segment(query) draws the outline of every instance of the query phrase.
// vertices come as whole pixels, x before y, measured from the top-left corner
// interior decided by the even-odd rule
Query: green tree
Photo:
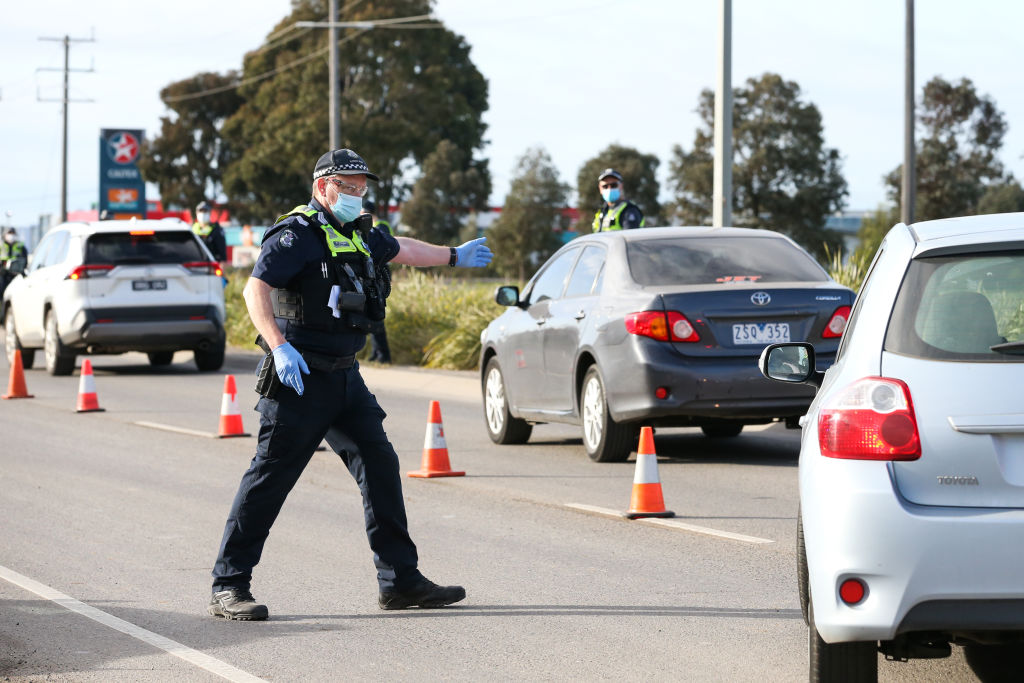
[[[1003,181],[1003,167],[997,158],[1007,126],[993,99],[987,96],[979,96],[972,82],[964,77],[956,84],[936,76],[925,85],[919,109],[918,123],[924,130],[924,137],[918,141],[915,161],[916,185],[915,221],[977,214],[979,210],[979,202],[989,185]],[[901,201],[902,164],[885,177],[889,198],[900,207]]]
[[[1004,182],[988,186],[978,202],[978,214],[986,214],[1016,212],[1024,212],[1024,188],[1011,176]]]
[[[425,30],[398,30],[379,27],[372,30],[346,29],[340,41],[341,145],[357,150],[381,179],[375,195],[380,205],[403,199],[409,188],[401,180],[446,138],[467,152],[481,148],[485,129],[481,114],[487,109],[487,82],[470,59],[470,47],[462,37],[444,28]],[[293,0],[293,11],[274,30],[266,48],[249,53],[244,60],[242,95],[246,104],[224,125],[224,134],[240,154],[224,175],[224,189],[236,203],[239,216],[266,219],[293,205],[309,193],[313,164],[328,148],[328,31],[324,29],[295,30],[294,22],[325,19],[328,0]],[[434,6],[432,0],[364,0],[347,4],[340,13],[342,21],[368,21],[428,14]]]
[[[882,205],[878,207],[875,211],[863,218],[858,233],[859,244],[852,257],[853,260],[867,264],[872,260],[882,241],[890,229],[899,222],[899,211],[894,207]]]
[[[598,176],[604,169],[612,167],[622,174],[626,198],[636,203],[644,214],[646,226],[663,225],[662,208],[658,201],[660,187],[655,175],[661,162],[654,154],[643,154],[633,148],[612,143],[596,156],[586,161],[580,169],[577,179],[577,186],[579,219],[573,229],[585,234],[592,231],[594,214],[603,204],[598,187]]]
[[[485,209],[491,190],[490,176],[485,162],[466,160],[467,154],[449,140],[444,140],[424,160],[420,177],[414,185],[412,197],[402,205],[402,223],[409,228],[413,237],[433,243],[446,244],[458,239],[465,218],[471,211]]]
[[[144,179],[157,185],[165,206],[177,204],[191,209],[204,198],[214,198],[219,194],[224,170],[231,160],[231,150],[222,137],[220,130],[225,120],[237,112],[243,101],[234,88],[230,88],[201,97],[191,98],[196,93],[221,89],[237,81],[237,73],[229,72],[225,74],[204,73],[170,84],[161,90],[160,97],[171,113],[162,117],[160,133],[143,144],[138,164]]]
[[[819,257],[824,257],[826,245],[835,251],[841,243],[839,235],[823,227],[827,216],[843,208],[847,185],[842,173],[838,150],[824,146],[821,114],[814,104],[802,100],[799,85],[770,72],[758,78],[751,78],[733,91],[733,200],[733,225],[783,231]],[[701,94],[698,107],[702,125],[697,131],[692,149],[688,151],[676,144],[670,164],[669,184],[676,197],[673,207],[674,217],[683,223],[693,225],[710,224],[712,214],[714,93],[706,88]]]
[[[487,232],[489,246],[494,253],[494,267],[505,277],[516,277],[523,283],[534,268],[548,258],[561,244],[558,229],[567,227],[562,211],[565,206],[570,187],[561,181],[549,154],[542,148],[528,149],[517,163],[501,215]]]

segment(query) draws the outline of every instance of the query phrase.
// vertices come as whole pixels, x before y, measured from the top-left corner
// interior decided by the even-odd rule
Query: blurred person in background
[[[596,213],[592,228],[594,233],[615,230],[642,228],[645,223],[642,211],[633,203],[625,198],[625,191],[623,179],[620,173],[612,168],[607,168],[599,175],[598,187],[604,203],[600,210]]]

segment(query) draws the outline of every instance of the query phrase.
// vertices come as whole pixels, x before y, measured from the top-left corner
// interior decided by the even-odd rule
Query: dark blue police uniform
[[[416,548],[409,535],[401,485],[398,457],[381,424],[386,416],[359,373],[358,364],[332,370],[316,369],[310,362],[310,373],[304,377],[304,392],[301,396],[285,385],[271,398],[261,397],[256,408],[261,417],[256,454],[242,479],[228,518],[213,575],[213,590],[249,589],[253,568],[259,561],[266,538],[286,498],[323,438],[345,463],[362,492],[366,529],[382,591],[405,591],[423,578],[419,571]],[[293,214],[277,223],[266,235],[252,275],[278,290],[294,286],[297,278],[309,278],[322,270],[326,278],[330,253],[318,221],[325,221],[351,240],[353,222],[342,226],[314,199],[308,205],[317,215]],[[278,325],[288,342],[302,353],[315,353],[332,359],[354,355],[365,343],[367,332],[352,328],[325,334],[277,317]],[[384,229],[372,228],[363,243],[379,268],[399,254],[399,243]],[[358,451],[345,449],[353,441]]]

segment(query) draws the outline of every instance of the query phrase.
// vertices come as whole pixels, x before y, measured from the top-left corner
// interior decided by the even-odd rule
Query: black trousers
[[[281,387],[275,399],[261,398],[256,406],[261,416],[256,454],[241,481],[230,512],[213,572],[213,591],[249,587],[253,568],[258,565],[266,538],[286,498],[324,437],[346,464],[362,493],[366,530],[377,571],[381,590],[405,590],[422,577],[417,568],[417,551],[408,533],[397,454],[386,436],[382,424],[386,415],[358,372],[358,364],[351,368],[327,373],[315,370],[303,376],[304,392],[301,397],[289,387]],[[344,449],[352,440],[358,448],[358,453]]]

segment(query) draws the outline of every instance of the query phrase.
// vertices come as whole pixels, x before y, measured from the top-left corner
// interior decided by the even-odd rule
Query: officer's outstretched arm
[[[250,318],[257,331],[272,349],[286,342],[275,321],[271,297],[273,289],[266,282],[254,277],[250,277],[243,291],[243,296],[246,303]]]
[[[391,261],[399,264],[415,266],[428,266],[449,265],[451,261],[453,248],[430,244],[407,237],[396,237],[400,247],[399,254]],[[469,241],[458,247],[454,248],[455,254],[455,266],[464,267],[483,267],[490,263],[493,254],[485,244],[486,238],[482,237]]]

